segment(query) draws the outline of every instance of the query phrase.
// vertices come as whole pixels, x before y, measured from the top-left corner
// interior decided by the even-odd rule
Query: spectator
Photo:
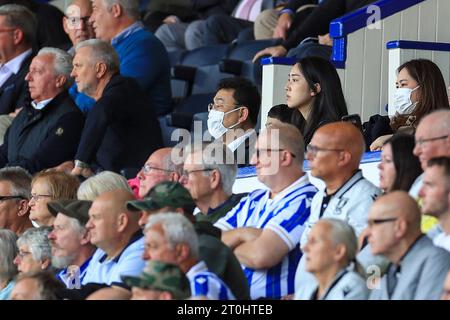
[[[144,262],[141,257],[144,249],[144,241],[142,232],[138,224],[139,216],[134,213],[127,210],[125,206],[127,201],[135,200],[133,196],[130,192],[122,190],[116,190],[103,193],[95,199],[89,211],[89,219],[86,225],[91,237],[91,243],[98,248],[95,252],[87,269],[82,284],[96,283],[106,285],[112,287],[99,290],[98,297],[113,299],[122,298],[127,298],[131,295],[127,287],[123,285],[121,277],[122,275],[138,276],[144,268]]]
[[[282,104],[274,106],[273,106],[269,111],[267,115],[267,120],[265,126],[267,128],[273,125],[275,126],[279,126],[283,123],[291,123],[292,115],[294,109],[289,108],[286,104]]]
[[[36,272],[49,269],[51,266],[51,248],[48,236],[50,229],[49,227],[40,227],[38,228],[31,228],[24,232],[24,234],[19,237],[17,241],[18,253],[14,260],[14,263],[17,267],[19,273],[23,273]]]
[[[55,276],[65,284],[68,289],[79,288],[86,274],[86,270],[92,258],[95,248],[90,242],[90,235],[86,229],[85,225],[89,218],[88,211],[92,203],[91,201],[68,200],[57,200],[47,204],[48,209],[55,218],[53,225],[53,229],[48,236],[52,249],[52,266],[60,271]]]
[[[205,143],[188,145],[185,149],[185,157],[181,182],[189,192],[201,212],[195,216],[197,221],[207,221],[213,224],[219,219],[227,214],[241,199],[247,193],[233,194],[232,189],[236,177],[237,167],[233,158],[233,153],[229,150],[227,146],[219,142],[220,143]]]
[[[151,33],[145,30],[142,24],[139,20],[139,5],[138,1],[132,0],[92,0],[93,12],[90,21],[93,25],[97,39],[110,42],[118,54],[120,61],[120,71],[123,76],[134,78],[148,96],[151,102],[145,108],[150,108],[159,116],[167,113],[171,111],[170,65],[168,55],[162,43]],[[133,97],[131,95],[126,98]]]
[[[370,300],[414,300],[437,299],[441,296],[445,277],[450,267],[450,254],[443,249],[435,247],[430,239],[421,233],[420,228],[421,214],[415,201],[405,191],[395,191],[382,197],[376,201],[370,210],[368,222],[369,228],[369,241],[372,253],[376,255],[380,254],[386,257],[390,262],[387,273],[380,279],[379,288],[372,289]]]
[[[53,275],[49,272],[32,272],[34,273],[21,274],[17,280],[16,284],[13,289],[11,295],[11,300],[60,300],[59,291],[64,287],[61,283],[55,279]]]
[[[14,263],[14,258],[18,255],[18,250],[16,242],[17,240],[17,235],[13,231],[4,229],[0,229],[0,250],[2,257],[0,260],[0,300],[8,300],[10,296],[12,290],[15,284],[14,279],[17,273],[17,269]]]
[[[17,112],[31,101],[25,76],[28,71],[32,58],[32,45],[34,38],[36,26],[36,22],[34,14],[24,7],[16,4],[8,4],[0,7],[0,27],[5,33],[0,40],[0,61],[2,74],[0,78],[0,115],[6,115]],[[7,126],[11,123],[13,117],[10,117]],[[16,30],[18,31],[17,36],[12,32]],[[15,41],[10,40],[17,37]],[[2,123],[4,118],[2,117]]]
[[[432,239],[435,246],[440,247],[450,252],[450,157],[441,157],[439,158],[434,158],[430,160],[424,174],[422,186],[419,192],[419,196],[422,201],[422,212],[437,218],[439,222],[433,229],[429,231],[427,235]]]
[[[29,218],[35,226],[52,226],[55,218],[48,209],[47,205],[51,200],[68,199],[76,199],[76,195],[79,184],[79,180],[75,177],[63,172],[41,172],[34,177],[31,183],[31,197],[29,202],[30,212]]]
[[[124,77],[119,72],[119,64],[118,57],[111,45],[100,40],[93,39],[78,43],[74,60],[74,67],[72,73],[80,91],[87,94],[95,99],[96,103],[88,115],[75,158],[75,166],[71,174],[87,177],[98,171],[107,170],[118,172],[126,168],[137,168],[144,161],[148,154],[160,147],[162,143],[161,133],[158,120],[152,110],[147,107],[145,95],[133,79]],[[73,165],[70,161],[69,165]]]
[[[25,79],[28,83],[32,102],[24,107],[14,120],[6,133],[3,145],[0,148],[0,167],[11,166],[21,166],[32,174],[54,166],[73,157],[77,148],[84,122],[83,116],[67,93],[72,81],[70,77],[71,64],[72,60],[69,54],[59,49],[45,48],[39,51],[37,56],[32,59],[30,69]]]
[[[442,108],[449,109],[447,90],[443,76],[439,68],[434,62],[424,59],[418,59],[409,61],[401,65],[397,70],[397,76],[394,106],[395,114],[390,119],[386,117],[380,119],[380,123],[375,125],[374,129],[370,133],[373,142],[370,146],[370,150],[379,150],[383,144],[393,133],[402,132],[413,134],[422,118],[426,115],[435,110]],[[386,125],[388,121],[390,125]]]
[[[124,282],[132,288],[132,295],[131,300],[180,300],[190,298],[191,293],[189,280],[179,267],[173,264],[166,263],[159,261],[150,260],[146,264],[146,266],[142,273],[139,277],[124,277]]]
[[[19,236],[23,234],[28,229],[32,227],[31,221],[29,218],[29,200],[31,196],[31,175],[23,169],[19,167],[11,167],[0,169],[0,193],[2,197],[2,201],[0,203],[0,228],[3,228],[11,230]]]
[[[256,133],[254,129],[256,125],[260,106],[260,96],[258,90],[252,83],[245,79],[241,78],[227,78],[220,81],[213,103],[208,104],[208,131],[216,140],[220,140],[228,146],[231,151],[235,153],[237,166],[245,166],[249,164],[253,146],[256,139]]]
[[[411,187],[415,180],[422,172],[422,170],[419,159],[413,154],[414,144],[414,136],[404,134],[394,135],[394,136],[387,140],[383,146],[381,156],[381,160],[378,166],[380,173],[380,187],[383,192],[386,193],[396,190],[408,191]]]
[[[221,279],[215,274],[209,271],[205,263],[199,257],[198,239],[192,224],[188,219],[177,213],[163,213],[150,216],[145,229],[145,239],[146,249],[144,255],[144,259],[149,260],[154,260],[177,265],[186,275],[190,282],[191,296],[205,296],[210,299],[215,300],[234,300],[235,298],[231,291]]]
[[[82,182],[78,189],[77,194],[78,200],[86,200],[93,201],[99,196],[105,192],[111,191],[119,189],[124,191],[131,192],[131,189],[128,184],[124,177],[116,173],[109,171],[103,171],[89,178]]]
[[[447,274],[447,276],[444,285],[443,293],[441,297],[441,300],[450,300],[450,270]]]
[[[230,289],[235,297],[240,300],[245,299],[249,299],[249,290],[246,278],[236,257],[231,250],[220,239],[220,230],[213,226],[208,221],[198,222],[193,214],[195,204],[188,190],[176,182],[166,181],[158,184],[152,188],[145,199],[127,203],[127,208],[131,211],[137,211],[142,213],[139,223],[143,230],[150,216],[158,213],[177,212],[183,214],[194,226],[198,239],[200,260],[205,262],[209,270],[221,278]]]
[[[346,105],[339,77],[335,68],[330,62],[316,57],[309,57],[301,60],[293,66],[288,77],[288,81],[285,88],[287,105],[291,108],[295,109],[293,112],[292,123],[298,127],[304,136],[306,146],[310,142],[313,135],[317,128],[326,123],[340,120],[344,116],[348,114]]]
[[[303,291],[305,293],[298,299],[319,300],[366,300],[369,294],[365,280],[355,269],[357,246],[357,240],[352,227],[347,223],[339,219],[325,218],[315,224],[308,236],[308,241],[303,248],[306,258],[306,270],[314,274],[319,285]]]
[[[137,175],[139,182],[139,197],[142,198],[146,197],[149,191],[157,184],[164,181],[178,181],[181,176],[182,166],[175,164],[172,158],[172,148],[162,148],[153,152],[149,157]]]
[[[303,139],[298,129],[291,125],[284,125],[277,128],[268,128],[259,135],[255,148],[257,152],[252,158],[252,163],[256,165],[258,180],[266,185],[270,190],[257,190],[252,192],[214,225],[222,229],[222,240],[232,249],[242,265],[249,282],[251,298],[256,299],[262,297],[276,299],[294,292],[294,271],[287,266],[296,265],[301,256],[299,242],[303,231],[304,225],[310,214],[310,202],[317,190],[309,181],[308,177],[303,171],[302,167],[304,155]]]

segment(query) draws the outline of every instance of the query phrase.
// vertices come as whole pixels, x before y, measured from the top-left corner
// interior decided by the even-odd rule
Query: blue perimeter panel
[[[381,159],[381,151],[376,151],[372,152],[367,152],[364,154],[362,159],[360,163],[363,164],[375,162],[379,162]],[[238,168],[237,178],[243,178],[256,176],[256,169],[253,165],[248,167]],[[304,169],[305,171],[309,170],[309,165],[307,160],[305,160],[304,163]]]
[[[395,41],[391,41],[386,44],[387,49],[398,49],[396,48],[403,49],[424,50],[435,51],[439,51],[450,52],[450,43],[425,42],[421,41],[411,41],[401,40],[397,40]]]

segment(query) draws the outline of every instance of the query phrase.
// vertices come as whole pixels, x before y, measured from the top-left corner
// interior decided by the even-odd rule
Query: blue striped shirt
[[[301,256],[299,242],[304,229],[304,225],[310,214],[311,201],[317,190],[309,181],[308,176],[305,174],[270,200],[270,190],[257,190],[251,193],[215,224],[219,228],[226,231],[242,227],[251,227],[263,229],[267,228],[276,233],[285,243],[290,251],[279,264],[271,268],[257,270],[243,266],[250,288],[252,300],[262,297],[277,299],[283,296],[294,292],[294,280],[296,268]]]
[[[204,296],[212,300],[235,300],[235,298],[231,291],[223,281],[215,274],[209,271],[206,265],[203,261],[200,261],[189,270],[186,275],[190,282],[191,291],[192,297],[200,296]]]

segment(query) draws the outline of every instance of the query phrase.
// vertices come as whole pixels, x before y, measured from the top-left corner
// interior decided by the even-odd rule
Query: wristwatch
[[[83,169],[87,169],[91,167],[87,164],[79,160],[75,160],[75,167],[76,167]]]

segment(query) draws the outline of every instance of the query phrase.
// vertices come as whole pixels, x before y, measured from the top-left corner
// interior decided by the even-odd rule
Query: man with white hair
[[[0,167],[11,166],[20,166],[33,173],[46,169],[73,158],[77,148],[84,122],[83,116],[66,91],[72,83],[70,75],[72,59],[68,53],[56,48],[42,48],[31,62],[29,71],[25,78],[28,82],[30,95],[33,100],[30,104],[25,106],[12,123],[5,136],[5,142],[0,148]]]
[[[71,172],[76,175],[90,176],[93,172],[106,170],[118,172],[126,168],[139,168],[146,160],[147,156],[162,145],[162,138],[159,123],[152,109],[148,107],[148,101],[145,94],[134,79],[122,76],[119,72],[119,59],[114,49],[109,43],[96,39],[90,39],[77,44],[73,65],[72,75],[75,79],[79,90],[93,98],[96,102],[88,115],[75,158],[75,166]]]

